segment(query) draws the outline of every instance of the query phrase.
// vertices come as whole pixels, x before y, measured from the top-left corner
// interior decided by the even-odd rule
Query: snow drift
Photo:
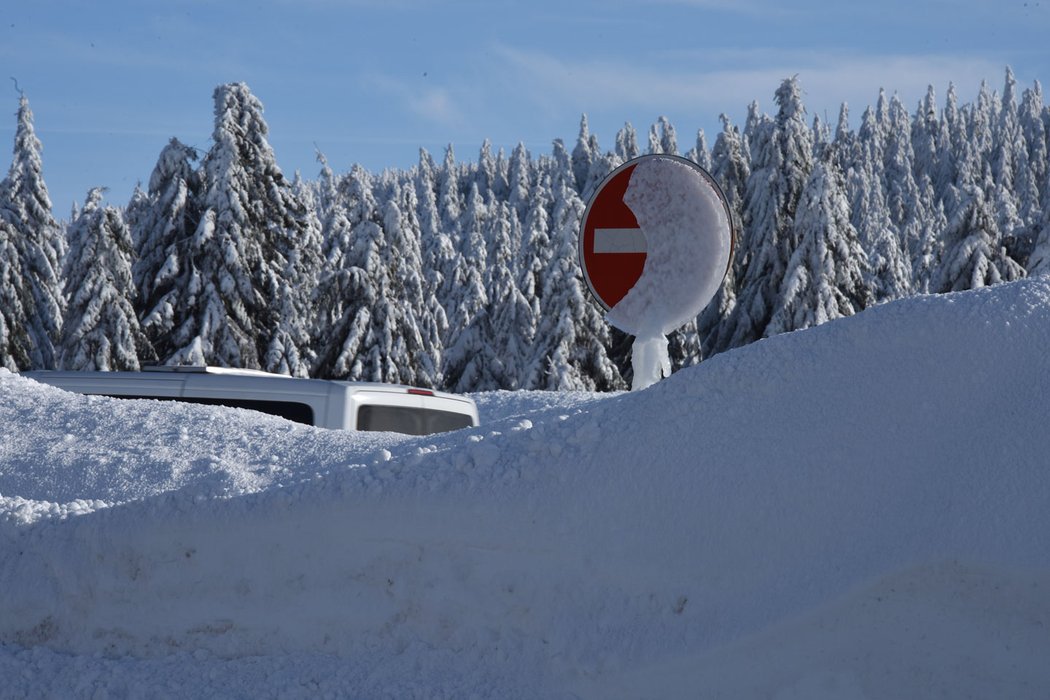
[[[329,432],[232,409],[74,396],[8,373],[0,374],[0,643],[0,695],[169,692],[239,696],[464,697],[1046,697],[1050,667],[1050,496],[1045,401],[1050,381],[1050,282],[1030,280],[985,290],[902,301],[714,357],[643,392],[613,395],[481,394],[482,427],[426,438]]]

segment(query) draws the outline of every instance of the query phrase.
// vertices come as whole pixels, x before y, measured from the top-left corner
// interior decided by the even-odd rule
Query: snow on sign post
[[[670,374],[667,334],[697,316],[716,294],[731,264],[733,248],[731,217],[726,198],[710,174],[688,159],[666,155],[649,155],[631,160],[614,170],[595,191],[584,213],[579,240],[580,261],[585,279],[594,296],[607,312],[606,321],[635,338],[632,350],[633,390],[642,389]]]

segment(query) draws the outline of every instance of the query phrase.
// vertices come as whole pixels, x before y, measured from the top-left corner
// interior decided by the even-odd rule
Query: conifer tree
[[[421,149],[419,165],[416,170],[415,184],[420,234],[420,247],[422,278],[427,317],[433,325],[433,337],[431,352],[435,365],[432,381],[434,386],[443,386],[443,379],[441,373],[443,344],[448,332],[448,324],[443,293],[446,287],[445,273],[450,269],[455,253],[450,239],[442,227],[437,200],[437,168],[429,153]],[[424,339],[430,336],[423,328]]]
[[[384,230],[386,245],[383,251],[383,270],[388,276],[388,288],[384,293],[391,306],[388,327],[393,336],[393,361],[398,371],[400,383],[423,387],[437,387],[439,380],[442,325],[432,317],[435,310],[432,297],[426,294],[419,221],[415,218],[417,204],[414,185],[410,182],[397,184],[390,200],[384,206]]]
[[[528,210],[526,214],[522,235],[522,244],[519,250],[516,266],[518,273],[517,286],[529,303],[531,316],[539,323],[541,299],[546,281],[546,273],[550,266],[550,261],[553,255],[550,238],[550,211],[552,196],[549,173],[540,172],[530,192]]]
[[[960,203],[950,218],[944,236],[944,251],[942,264],[931,290],[937,293],[967,290],[1020,279],[1024,276],[1024,270],[1006,254],[991,206],[985,197],[983,189],[976,185],[969,185],[960,194]]]
[[[315,327],[325,332],[316,336],[314,374],[324,377],[357,380],[371,380],[389,373],[376,347],[375,321],[376,305],[382,302],[383,291],[379,286],[386,280],[382,265],[382,252],[385,246],[379,204],[374,195],[372,177],[362,168],[356,164],[343,180],[338,207],[334,209],[327,228],[324,271],[318,291],[320,317]]]
[[[474,184],[468,195],[460,226],[463,237],[446,310],[449,321],[448,335],[443,356],[443,376],[446,387],[456,391],[468,391],[481,377],[477,356],[484,348],[485,317],[488,313],[488,299],[484,276],[488,255],[484,234],[488,225],[489,211]]]
[[[851,222],[856,222],[855,230],[862,247],[867,250],[867,265],[863,268],[866,285],[872,294],[875,302],[889,301],[907,296],[912,289],[912,268],[889,212],[878,177],[873,170],[871,163],[863,161],[849,172],[847,190],[853,193],[853,203],[851,209]]]
[[[650,126],[648,154],[657,154],[678,155],[678,149],[676,131],[674,127],[665,116],[659,116],[657,122]]]
[[[914,176],[914,155],[911,139],[912,126],[911,119],[898,96],[894,95],[889,102],[885,132],[885,141],[881,181],[885,187],[885,205],[888,210],[890,220],[900,239],[899,246],[907,254],[909,261],[917,253],[923,230],[928,226],[927,215],[928,204],[922,200],[921,193]],[[870,248],[872,243],[864,242]]]
[[[795,77],[784,80],[776,92],[778,115],[766,128],[755,127],[755,142],[757,149],[752,151],[754,161],[747,187],[745,208],[750,229],[743,241],[743,265],[738,281],[737,302],[728,320],[727,329],[730,348],[743,345],[762,337],[779,302],[779,295],[789,262],[798,246],[798,234],[793,225],[796,207],[812,168],[812,133],[805,122],[800,87]]]
[[[517,220],[507,205],[502,205],[494,218],[494,225],[490,232],[491,251],[487,291],[491,312],[490,348],[494,357],[489,364],[493,375],[492,385],[500,389],[515,390],[519,388],[529,362],[537,330],[538,308],[532,305],[518,286],[514,264],[520,257],[520,251],[516,251],[516,242],[520,242],[522,234]]]
[[[148,194],[138,189],[127,209],[127,217],[135,253],[132,269],[134,283],[137,291],[136,306],[142,329],[161,358],[169,358],[177,349],[171,341],[178,309],[184,306],[184,296],[191,275],[189,259],[194,231],[200,219],[200,177],[191,164],[197,158],[193,149],[172,138],[162,151],[150,179]]]
[[[734,258],[719,290],[714,298],[700,314],[697,321],[697,329],[703,356],[711,356],[728,348],[727,340],[724,336],[728,319],[736,302],[736,284],[737,272],[742,266],[740,242],[743,231],[744,201],[747,181],[750,174],[750,168],[743,151],[742,138],[736,126],[732,125],[727,115],[721,114],[720,118],[724,127],[716,139],[712,154],[711,173],[726,197],[730,212],[735,239],[734,244]]]
[[[453,148],[451,144],[446,148],[443,164],[438,174],[438,208],[441,219],[441,228],[450,239],[454,247],[458,245],[460,237],[459,224],[464,205],[463,195],[460,190],[460,175]]]
[[[626,387],[619,371],[607,354],[610,341],[609,330],[598,307],[586,294],[576,252],[578,231],[585,205],[571,185],[572,174],[568,156],[561,142],[555,140],[551,175],[553,194],[551,232],[553,254],[545,274],[535,352],[525,375],[522,388],[528,389],[604,391]]]
[[[864,284],[865,255],[851,222],[844,181],[834,164],[834,156],[826,153],[824,158],[814,166],[799,202],[794,224],[799,244],[792,256],[781,289],[778,304],[766,329],[766,336],[810,327],[838,318],[851,315],[868,306],[872,300]]]
[[[630,122],[626,122],[624,126],[617,132],[616,141],[615,152],[621,162],[626,162],[640,155],[637,139],[637,134]]]
[[[308,298],[315,284],[320,233],[317,221],[298,199],[280,170],[267,139],[268,127],[262,116],[262,105],[243,82],[216,87],[214,142],[203,162],[202,216],[192,239],[191,260],[192,271],[185,303],[175,323],[174,343],[177,349],[165,362],[176,364],[191,363],[290,371],[295,374],[306,374],[308,352],[302,330]]]
[[[71,224],[69,234],[70,248],[66,257],[64,273],[66,295],[69,301],[63,323],[60,364],[66,370],[139,370],[139,358],[152,359],[152,351],[139,325],[132,301],[136,294],[131,271],[132,243],[129,231],[120,211],[112,207],[100,207],[103,189],[95,188],[90,191],[77,220]]]
[[[1050,204],[1044,208],[1041,220],[1033,224],[1036,232],[1033,248],[1028,261],[1027,272],[1028,276],[1045,276],[1050,275]],[[1047,179],[1043,196],[1043,202],[1050,202],[1050,179]]]
[[[579,133],[571,157],[572,168],[576,190],[586,199],[588,193],[584,192],[594,159],[598,154],[592,151],[591,135],[589,131],[587,116],[583,114],[580,121]]]
[[[911,132],[911,142],[913,157],[914,176],[917,182],[926,177],[934,184],[940,168],[941,146],[939,142],[941,134],[941,126],[936,105],[936,92],[930,84],[924,97],[920,102],[912,121]]]
[[[25,329],[7,328],[8,338],[28,336],[28,368],[47,369],[54,368],[56,363],[56,345],[60,334],[64,305],[60,276],[60,262],[64,252],[64,243],[59,225],[52,215],[51,202],[42,172],[41,143],[35,134],[32,115],[27,98],[22,94],[19,101],[13,158],[7,177],[0,184],[0,219],[7,228],[7,242],[13,259],[8,264],[17,266],[22,287],[18,291]]]
[[[523,143],[519,142],[512,152],[508,167],[508,183],[509,189],[508,202],[519,222],[524,225],[529,208],[529,194],[532,184],[532,174],[530,168],[530,156]]]
[[[14,372],[31,367],[30,356],[32,350],[25,310],[22,304],[23,292],[25,286],[22,277],[21,257],[14,241],[18,234],[6,221],[0,218],[0,366]]]
[[[690,160],[696,163],[705,170],[710,172],[712,168],[712,158],[707,146],[706,138],[703,128],[697,130],[696,142],[695,146],[688,151],[685,157]]]

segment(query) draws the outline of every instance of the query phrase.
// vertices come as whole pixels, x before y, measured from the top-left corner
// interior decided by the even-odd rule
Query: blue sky
[[[285,174],[317,175],[316,149],[322,150],[337,173],[358,162],[370,170],[412,167],[422,146],[439,159],[450,142],[459,160],[473,160],[485,138],[508,151],[521,141],[536,155],[549,152],[553,138],[574,142],[583,112],[604,149],[613,146],[616,131],[629,120],[643,137],[658,116],[667,116],[677,129],[681,150],[689,149],[700,127],[713,145],[722,111],[739,124],[751,100],[772,113],[774,91],[784,77],[798,74],[808,112],[836,121],[840,103],[849,103],[853,128],[881,88],[898,93],[911,110],[932,83],[941,103],[949,82],[954,82],[961,101],[972,101],[982,80],[1001,93],[1006,65],[1012,68],[1022,89],[1036,80],[1050,81],[1050,0],[1010,2],[884,0],[878,3],[785,2],[772,0],[586,0],[582,1],[264,0],[225,2],[198,0],[39,0],[7,4],[0,21],[0,112],[0,141],[10,153],[18,99],[13,76],[29,99],[44,148],[44,172],[59,219],[94,186],[107,186],[110,203],[125,205],[136,182],[146,182],[162,147],[172,135],[205,151],[210,145],[214,86],[244,80],[264,105],[272,144]]]

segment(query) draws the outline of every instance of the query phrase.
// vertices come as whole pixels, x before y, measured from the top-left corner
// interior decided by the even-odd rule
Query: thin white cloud
[[[450,89],[441,86],[421,87],[381,74],[373,74],[364,78],[365,82],[398,101],[403,108],[426,121],[442,126],[453,127],[461,125],[464,120],[464,113]]]
[[[813,111],[831,109],[845,101],[858,110],[876,101],[880,87],[890,94],[897,92],[910,108],[923,95],[930,84],[942,95],[950,82],[957,84],[961,100],[977,90],[980,80],[987,79],[995,89],[1002,78],[1006,65],[991,59],[964,55],[846,55],[818,52],[751,51],[744,67],[735,67],[725,54],[661,57],[657,61],[625,58],[573,62],[544,53],[524,51],[504,46],[496,50],[510,81],[520,86],[535,105],[549,111],[563,109],[567,103],[587,110],[644,108],[655,114],[684,111],[710,113],[743,111],[750,102],[757,100],[765,112],[773,110],[772,95],[783,79],[797,74],[804,93],[805,104]]]

